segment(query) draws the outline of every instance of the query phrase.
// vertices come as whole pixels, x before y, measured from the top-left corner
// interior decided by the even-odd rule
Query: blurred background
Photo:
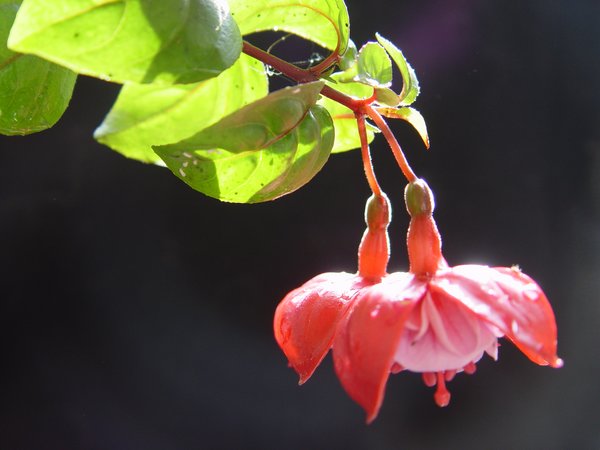
[[[410,127],[396,122],[393,127],[416,172],[428,181],[437,196],[436,216],[449,264],[476,263],[503,266],[518,264],[542,286],[553,304],[559,328],[559,353],[566,363],[560,371],[534,365],[508,342],[503,342],[498,363],[484,356],[474,376],[459,375],[448,385],[453,397],[448,408],[438,408],[417,373],[392,375],[378,420],[366,427],[364,412],[343,392],[328,358],[302,388],[272,337],[272,312],[286,293],[320,272],[356,270],[356,248],[364,228],[363,209],[368,192],[358,151],[333,156],[311,184],[275,202],[250,206],[219,203],[188,188],[166,170],[128,160],[95,142],[91,136],[117,96],[117,86],[81,76],[69,109],[55,128],[33,136],[0,138],[0,327],[2,372],[0,376],[0,449],[439,449],[599,449],[600,292],[600,3],[596,0],[455,1],[349,1],[352,37],[359,46],[379,32],[397,44],[416,70],[423,90],[415,105],[427,119],[432,145],[428,153]],[[377,173],[394,206],[391,270],[407,270],[405,235],[408,222],[402,203],[404,180],[381,137],[371,146]]]

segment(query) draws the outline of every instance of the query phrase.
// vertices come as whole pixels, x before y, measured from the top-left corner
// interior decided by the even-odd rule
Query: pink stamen
[[[450,381],[454,378],[457,372],[456,370],[447,370],[449,371],[445,371],[444,374],[445,381],[449,382]]]
[[[436,374],[433,372],[424,372],[426,373],[422,373],[422,378],[425,385],[429,387],[432,387],[436,385]]]
[[[447,389],[445,383],[445,379],[444,372],[437,372],[437,387],[436,391],[434,395],[434,399],[436,403],[439,407],[444,407],[448,405],[450,401],[451,395]]]
[[[476,372],[476,367],[475,363],[471,362],[468,364],[463,368],[464,372],[470,375]]]
[[[396,374],[404,370],[404,367],[396,362],[394,362],[391,367],[390,370],[390,371],[392,374]]]

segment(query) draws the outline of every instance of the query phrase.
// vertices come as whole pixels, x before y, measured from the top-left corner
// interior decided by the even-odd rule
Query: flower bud
[[[390,254],[389,243],[387,228],[391,220],[391,209],[389,201],[386,195],[382,193],[380,196],[373,195],[367,200],[365,211],[365,220],[367,224],[367,228],[364,233],[359,247],[358,258],[359,274],[366,279],[373,280],[378,280],[386,274],[387,266]]]
[[[385,229],[391,221],[391,209],[389,200],[383,192],[381,196],[372,195],[367,201],[365,209],[365,221],[369,229],[375,231],[373,230]]]
[[[408,184],[405,189],[405,201],[408,212],[413,217],[423,214],[432,215],[435,205],[433,194],[426,182],[422,178],[415,181]]]

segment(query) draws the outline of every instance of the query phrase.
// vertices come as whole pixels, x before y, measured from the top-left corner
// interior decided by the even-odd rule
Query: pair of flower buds
[[[440,237],[433,217],[434,201],[432,192],[422,179],[407,184],[405,192],[406,207],[411,217],[407,241],[410,268],[408,272],[386,273],[390,250],[387,229],[391,219],[391,207],[385,194],[368,198],[365,215],[367,227],[360,244],[358,255],[358,273],[325,273],[317,276],[289,293],[277,307],[274,320],[275,337],[293,369],[300,375],[300,385],[308,380],[329,350],[333,350],[334,367],[344,389],[366,411],[368,423],[375,419],[383,402],[385,388],[389,375],[405,370],[422,374],[425,384],[431,387],[437,385],[434,398],[439,407],[448,405],[451,396],[444,384],[459,372],[474,373],[476,362],[486,353],[496,360],[498,353],[498,338],[507,337],[533,362],[558,368],[564,363],[556,355],[557,339],[556,323],[552,309],[540,286],[516,267],[509,268],[468,265],[449,267],[442,255]]]

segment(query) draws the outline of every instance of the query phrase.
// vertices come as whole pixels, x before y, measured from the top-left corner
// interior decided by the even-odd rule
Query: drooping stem
[[[417,177],[411,168],[397,140],[386,122],[380,114],[375,109],[368,105],[365,105],[364,108],[369,117],[375,122],[375,124],[381,131],[387,141],[398,164],[401,170],[409,183],[416,181]]]
[[[361,153],[366,177],[369,185],[373,193],[377,196],[381,196],[382,192],[376,178],[372,163],[368,142],[365,121],[364,113],[357,112],[355,114],[361,145]]]

